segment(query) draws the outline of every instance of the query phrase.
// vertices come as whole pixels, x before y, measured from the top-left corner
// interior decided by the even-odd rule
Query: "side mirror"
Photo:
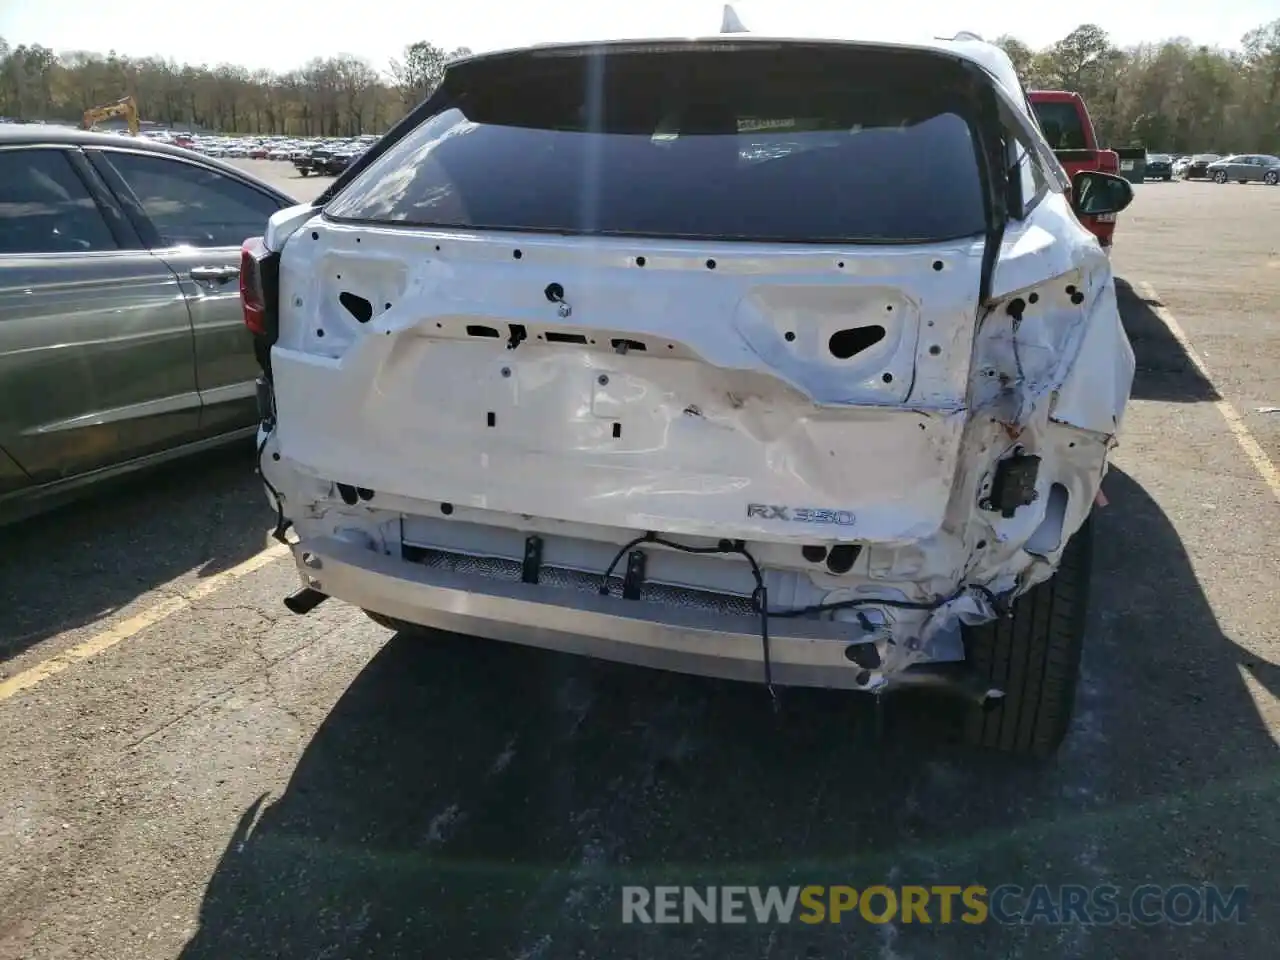
[[[1072,178],[1072,204],[1077,215],[1094,216],[1118,213],[1130,205],[1134,196],[1131,183],[1123,177],[1099,171],[1081,171]]]

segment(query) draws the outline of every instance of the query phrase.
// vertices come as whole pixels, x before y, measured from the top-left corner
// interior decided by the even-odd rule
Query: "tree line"
[[[450,58],[470,53],[465,47],[448,52],[426,41],[413,43],[381,70],[360,56],[316,58],[298,70],[280,73],[225,64],[214,66],[180,64],[159,57],[141,58],[77,51],[60,54],[38,44],[12,47],[0,37],[0,115],[25,120],[77,121],[86,109],[132,95],[142,118],[166,125],[198,127],[227,133],[339,136],[382,132],[435,88]],[[1145,146],[1152,150],[1280,153],[1280,18],[1245,34],[1239,49],[1227,50],[1181,39],[1120,49],[1098,25],[1086,24],[1040,51],[1009,35],[995,41],[1007,51],[1029,89],[1067,89],[1083,94],[1102,142],[1110,146]]]
[[[381,72],[366,59],[350,55],[313,59],[298,70],[280,73],[228,64],[195,66],[157,57],[140,58],[80,51],[59,54],[39,44],[11,46],[0,37],[0,115],[18,120],[78,121],[86,110],[132,95],[142,120],[180,128],[194,127],[223,133],[316,136],[349,136],[383,132],[438,85],[448,60],[471,53],[465,46],[448,52],[428,42],[412,43]]]
[[[1083,25],[1045,49],[1037,52],[1010,35],[995,40],[1008,53],[1028,89],[1059,89],[1079,92],[1085,100],[1101,143],[1110,146],[1144,146],[1151,150],[1175,152],[1247,152],[1280,153],[1280,22],[1280,18],[1245,34],[1239,50],[1225,50],[1180,39],[1122,49],[1112,44],[1106,32],[1096,25]]]

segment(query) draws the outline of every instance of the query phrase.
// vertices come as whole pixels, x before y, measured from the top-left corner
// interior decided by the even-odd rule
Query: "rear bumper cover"
[[[448,631],[675,672],[755,682],[765,679],[759,617],[716,614],[694,609],[501,580],[426,567],[332,537],[309,537],[293,545],[294,558],[304,583],[321,592],[385,616]],[[876,690],[886,682],[882,673],[859,666],[847,654],[851,647],[886,641],[889,628],[850,621],[798,619],[769,620],[770,663],[774,682],[781,685]]]

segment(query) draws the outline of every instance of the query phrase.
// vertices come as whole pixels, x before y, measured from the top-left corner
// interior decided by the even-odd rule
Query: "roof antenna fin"
[[[749,32],[743,24],[734,9],[730,4],[724,4],[722,22],[720,33],[724,34],[735,33],[747,33]]]

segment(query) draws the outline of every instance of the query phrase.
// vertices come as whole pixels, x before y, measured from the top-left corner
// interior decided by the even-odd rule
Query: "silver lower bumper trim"
[[[765,680],[759,617],[710,613],[702,610],[502,580],[427,567],[330,537],[304,538],[292,548],[304,582],[330,596],[386,616],[437,629],[676,672],[756,682]],[[888,639],[887,627],[866,628],[855,622],[776,617],[769,622],[771,664],[774,682],[781,685],[844,688],[878,687],[881,679],[845,656],[850,646]]]

